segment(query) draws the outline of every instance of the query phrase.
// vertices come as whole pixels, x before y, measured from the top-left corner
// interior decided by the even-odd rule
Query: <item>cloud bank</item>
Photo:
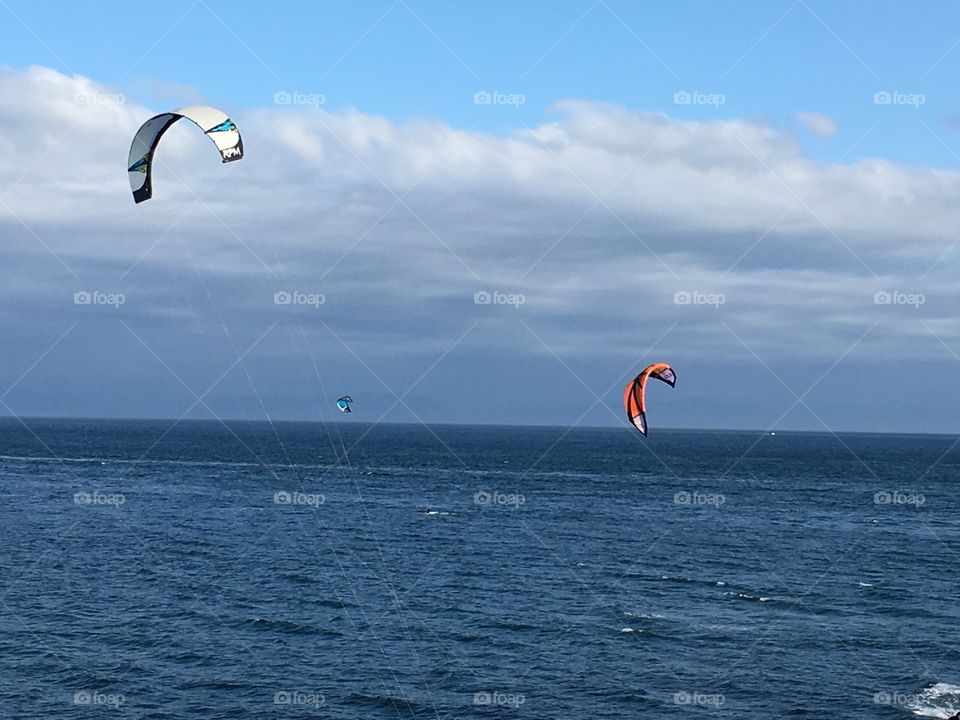
[[[796,136],[746,120],[680,121],[661,114],[574,100],[557,103],[542,124],[498,137],[421,119],[402,123],[356,112],[292,106],[228,110],[243,132],[246,158],[225,166],[196,128],[175,126],[165,137],[155,161],[154,200],[134,206],[124,173],[129,140],[143,121],[160,110],[127,102],[120,90],[44,68],[0,72],[0,229],[4,274],[2,323],[9,341],[1,365],[8,409],[21,414],[179,415],[211,388],[189,415],[313,418],[330,396],[363,395],[388,418],[478,422],[618,423],[621,385],[647,359],[668,359],[678,366],[685,398],[664,409],[665,423],[762,427],[778,420],[801,428],[943,429],[950,422],[937,397],[929,396],[935,428],[915,406],[895,420],[880,416],[881,379],[914,362],[960,371],[957,308],[958,173],[873,159],[828,165],[806,156]],[[828,117],[805,112],[797,117],[816,135],[833,136],[837,128]],[[762,397],[744,399],[726,389],[737,375],[748,377]],[[920,379],[903,381],[897,403],[915,403]],[[87,292],[94,301],[77,304],[75,294]],[[95,300],[122,294],[123,304]]]

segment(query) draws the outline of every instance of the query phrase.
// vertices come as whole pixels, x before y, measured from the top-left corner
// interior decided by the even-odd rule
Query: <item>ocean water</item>
[[[654,431],[648,441],[627,430],[329,424],[191,423],[98,421],[4,420],[0,433],[0,718],[690,718],[943,718],[960,709],[960,498],[957,491],[960,454],[955,437]]]

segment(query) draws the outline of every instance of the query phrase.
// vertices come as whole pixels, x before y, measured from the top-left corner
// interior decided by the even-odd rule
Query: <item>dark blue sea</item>
[[[646,441],[630,430],[332,424],[39,420],[6,420],[0,430],[0,717],[30,720],[53,718],[734,718],[738,720],[945,717],[960,709],[960,496],[960,450],[954,437],[674,431],[655,429]]]

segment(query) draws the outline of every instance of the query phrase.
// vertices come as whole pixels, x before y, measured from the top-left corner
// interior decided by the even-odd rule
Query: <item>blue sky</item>
[[[280,5],[182,1],[146,3],[105,2],[50,11],[47,3],[6,0],[0,31],[3,63],[14,67],[41,64],[116,85],[137,100],[160,102],[153,81],[196,87],[208,101],[239,109],[268,105],[278,89],[324,94],[329,110],[351,107],[397,120],[414,117],[438,118],[457,127],[503,132],[539,122],[555,101],[571,98],[601,101],[699,119],[757,117],[787,128],[795,111],[823,112],[837,118],[842,132],[831,142],[804,137],[808,152],[825,159],[881,156],[906,162],[956,167],[960,160],[944,148],[944,141],[960,155],[960,132],[943,127],[946,118],[960,114],[960,105],[953,90],[960,50],[957,46],[960,7],[950,3],[754,1],[722,4],[705,2],[641,3],[618,1],[492,2],[470,7],[461,3],[381,0],[358,3],[285,2]],[[524,94],[526,104],[478,113],[471,96],[479,89]],[[923,106],[876,107],[873,93],[885,90],[924,95]],[[723,106],[676,106],[673,93],[685,90],[724,95]]]
[[[712,3],[548,2],[462,4],[420,1],[259,5],[205,1],[71,6],[1,0],[0,18],[0,331],[11,341],[0,358],[0,410],[14,415],[316,418],[346,391],[358,401],[352,420],[622,425],[622,385],[648,361],[671,360],[681,379],[675,392],[659,397],[658,422],[685,427],[960,432],[953,401],[960,383],[960,246],[960,98],[953,92],[960,58],[959,7],[949,3],[775,2]],[[155,169],[155,199],[134,206],[123,173],[130,137],[155,112],[199,102],[225,108],[245,134],[245,160],[222,167],[202,138],[178,125],[165,136]],[[286,308],[272,299],[286,290],[323,294],[323,305]],[[124,295],[121,307],[78,305],[72,298],[85,291]],[[476,304],[476,294],[524,297],[520,305]]]

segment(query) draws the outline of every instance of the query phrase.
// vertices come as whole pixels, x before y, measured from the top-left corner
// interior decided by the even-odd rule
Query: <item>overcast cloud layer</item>
[[[297,105],[230,112],[244,134],[245,160],[222,166],[208,140],[186,123],[168,132],[155,160],[154,200],[134,206],[124,172],[129,142],[141,122],[162,109],[128,104],[115,89],[43,68],[0,72],[0,228],[3,282],[0,382],[6,412],[30,415],[324,418],[338,394],[351,393],[359,420],[580,424],[622,423],[622,385],[649,360],[670,360],[678,370],[678,388],[657,394],[650,423],[669,426],[960,432],[953,401],[960,384],[957,266],[959,174],[875,159],[829,166],[808,158],[792,134],[751,121],[677,122],[664,115],[574,100],[558,103],[541,124],[498,137],[424,120],[398,124],[373,116]],[[816,136],[837,136],[836,122],[820,112],[797,112],[801,124]],[[97,293],[92,304],[76,304],[75,293]],[[852,148],[859,138],[839,136],[833,141]],[[123,305],[96,304],[122,294]]]

